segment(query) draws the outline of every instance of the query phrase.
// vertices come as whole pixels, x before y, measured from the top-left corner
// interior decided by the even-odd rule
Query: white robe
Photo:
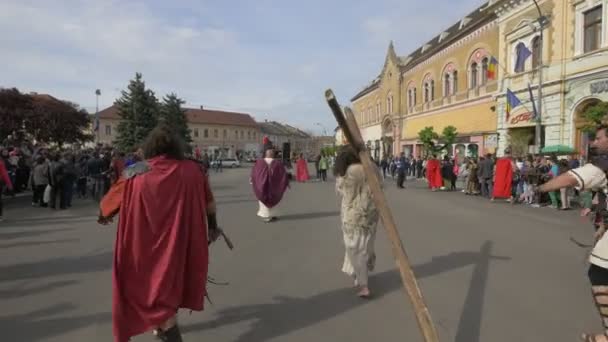
[[[259,205],[259,211],[258,209],[257,216],[258,216],[265,219],[269,219],[273,217],[277,217],[278,216],[278,212],[277,207],[278,205],[272,208],[269,208],[264,205],[261,201],[258,201]],[[264,160],[270,167],[270,165],[274,159],[270,158],[264,158]]]
[[[345,248],[345,253],[342,271],[355,279],[355,284],[361,286],[368,286],[368,273],[374,270],[376,257],[374,249],[376,230],[379,216],[366,181],[365,175],[361,164],[355,164],[348,167],[345,177],[337,178],[336,187],[337,191],[342,195],[341,213],[343,237]]]

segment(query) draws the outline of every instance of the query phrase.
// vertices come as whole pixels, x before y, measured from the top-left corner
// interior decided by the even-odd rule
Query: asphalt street
[[[374,297],[368,300],[357,298],[349,278],[340,272],[343,254],[339,221],[339,203],[332,181],[292,185],[280,206],[280,221],[268,224],[256,218],[257,204],[249,184],[248,169],[242,168],[211,174],[211,181],[218,204],[219,222],[237,246],[232,252],[221,242],[212,246],[210,274],[219,281],[230,282],[228,286],[209,286],[212,303],[201,313],[180,312],[180,319],[185,341],[236,341],[241,342],[286,341],[302,342],[317,341],[421,341],[411,306],[403,291],[386,234],[380,228],[377,241],[378,265],[369,283]],[[442,341],[472,342],[555,341],[576,341],[582,331],[599,331],[600,323],[591,301],[586,274],[586,250],[570,242],[570,237],[589,242],[593,229],[573,212],[560,212],[545,208],[530,208],[465,196],[461,193],[431,193],[418,181],[408,181],[406,190],[398,190],[392,180],[386,180],[385,188],[404,243]],[[111,341],[111,274],[114,227],[100,227],[95,222],[97,210],[92,202],[79,200],[71,210],[59,211],[30,207],[28,197],[6,200],[6,221],[0,224],[0,332],[2,341],[88,342]],[[134,341],[154,341],[152,334],[137,337]]]

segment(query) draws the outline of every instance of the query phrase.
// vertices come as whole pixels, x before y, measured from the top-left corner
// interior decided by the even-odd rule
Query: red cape
[[[443,185],[443,180],[441,174],[441,168],[439,160],[435,159],[431,159],[427,161],[426,170],[426,174],[429,188],[441,188]]]
[[[301,158],[297,160],[296,168],[296,180],[299,182],[305,182],[309,180],[308,166],[306,160],[302,158]]]
[[[512,162],[510,158],[502,158],[496,161],[495,176],[492,197],[495,198],[510,198],[512,195],[512,183],[513,175]]]
[[[280,201],[289,184],[287,172],[281,161],[274,159],[269,166],[263,158],[256,161],[256,162],[252,170],[251,178],[254,192],[258,200],[263,203],[266,207],[271,208],[277,205]]]
[[[198,164],[188,160],[171,160],[164,157],[157,157],[148,161],[150,170],[125,181],[114,253],[113,282],[113,330],[116,342],[127,342],[130,337],[144,333],[155,328],[176,314],[179,308],[203,310],[208,268],[208,245],[206,219],[207,196],[210,191]]]

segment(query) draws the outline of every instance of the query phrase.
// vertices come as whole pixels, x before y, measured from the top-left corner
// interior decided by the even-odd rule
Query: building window
[[[198,138],[199,136],[199,131],[198,129],[194,129],[193,132],[195,138]]]
[[[223,138],[226,139],[228,134],[226,129],[224,129],[223,132]]]
[[[244,139],[244,131],[241,131],[240,134],[240,138],[243,139]]]
[[[417,103],[417,89],[415,88],[413,88],[413,105],[415,106]]]
[[[106,125],[105,128],[105,133],[107,136],[111,136],[112,134],[112,129],[111,125]]]
[[[424,103],[425,103],[429,102],[429,98],[430,94],[429,95],[430,88],[429,90],[429,85],[430,84],[426,83],[424,85],[423,95],[423,99]]]
[[[443,91],[444,97],[447,97],[451,95],[451,85],[450,76],[447,72],[444,76],[444,86]]]
[[[381,115],[381,106],[380,101],[377,101],[376,107],[376,111],[379,118]]]
[[[251,131],[248,131],[247,134],[248,140],[251,140]]]
[[[478,85],[478,64],[475,62],[474,61],[471,65],[470,70],[470,88],[472,89],[477,87]]]
[[[524,72],[526,69],[526,65],[525,60],[529,55],[528,56],[529,51],[526,52],[527,48],[525,44],[521,42],[516,45],[515,51],[516,49],[516,58],[515,63],[514,72]]]
[[[256,135],[257,135],[255,131],[253,133],[253,139],[256,139]]]
[[[435,98],[435,85],[434,80],[431,80],[430,83],[430,90],[431,100],[432,102]]]
[[[487,57],[482,60],[481,80],[481,85],[485,85],[487,83],[488,77],[487,79],[488,67],[488,59]]]
[[[602,34],[602,6],[598,6],[584,13],[584,53],[594,51],[600,48],[601,44]]]
[[[540,37],[538,36],[532,40],[532,68],[534,69],[540,66],[540,48],[541,50],[540,41]]]
[[[204,137],[204,138],[208,138],[209,134],[208,133],[208,129],[204,129],[203,133]]]
[[[236,129],[234,133],[235,133],[235,139],[238,139],[238,132]]]
[[[456,94],[458,91],[458,72],[455,70],[454,69],[452,76],[452,94]]]
[[[219,137],[218,130],[219,129],[214,129],[214,138],[218,138]]]

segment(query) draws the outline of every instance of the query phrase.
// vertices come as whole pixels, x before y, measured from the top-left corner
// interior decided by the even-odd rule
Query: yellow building
[[[192,145],[211,156],[219,156],[232,158],[238,155],[257,155],[261,148],[260,144],[262,139],[259,126],[251,116],[247,114],[205,109],[185,108],[189,127],[191,131]],[[116,106],[111,106],[99,112],[100,121],[97,142],[110,145],[116,137],[118,124],[121,120]]]
[[[457,143],[450,147],[449,152],[459,157],[476,156],[480,153],[494,153],[497,145],[496,125],[497,121],[495,96],[498,89],[497,78],[488,79],[488,70],[493,61],[498,59],[499,31],[494,10],[497,5],[497,1],[490,1],[472,12],[422,46],[405,57],[397,57],[391,41],[383,69],[379,76],[351,100],[364,138],[372,148],[372,155],[381,155],[374,150],[380,150],[384,142],[389,144],[387,151],[394,153],[404,152],[408,155],[420,156],[424,153],[417,134],[426,127],[431,126],[440,134],[447,125],[455,126],[459,134]]]
[[[422,156],[424,152],[417,135],[423,128],[431,126],[439,134],[449,125],[456,127],[458,134],[457,143],[451,147],[450,153],[459,158],[495,152],[497,139],[496,130],[497,121],[495,95],[498,88],[497,76],[488,75],[494,60],[498,60],[498,27],[494,10],[496,2],[491,1],[478,8],[419,48],[408,56],[409,61],[402,74],[404,85],[401,93],[404,113],[402,126],[401,151],[416,156]]]
[[[400,118],[403,114],[400,94],[403,82],[401,73],[407,61],[397,56],[392,41],[389,46],[383,69],[378,77],[351,99],[354,112],[363,138],[371,152],[372,156],[377,159],[385,155],[390,155],[397,152],[397,142],[400,136]]]
[[[588,139],[587,135],[581,131],[582,124],[581,113],[591,105],[600,101],[608,101],[608,26],[606,22],[608,15],[608,0],[538,0],[541,13],[548,19],[544,21],[542,45],[540,38],[539,12],[532,1],[502,1],[502,5],[496,9],[500,30],[500,45],[503,85],[498,100],[499,117],[498,128],[500,135],[499,145],[501,149],[509,145],[509,136],[515,132],[527,133],[530,137],[529,150],[535,152],[535,108],[531,101],[528,85],[532,91],[534,101],[538,101],[539,72],[542,68],[541,145],[546,146],[560,144],[572,146],[585,156]],[[505,93],[507,89],[513,91],[523,104],[511,112],[507,121]],[[525,47],[532,55],[524,61],[522,69],[515,70],[519,50]]]

